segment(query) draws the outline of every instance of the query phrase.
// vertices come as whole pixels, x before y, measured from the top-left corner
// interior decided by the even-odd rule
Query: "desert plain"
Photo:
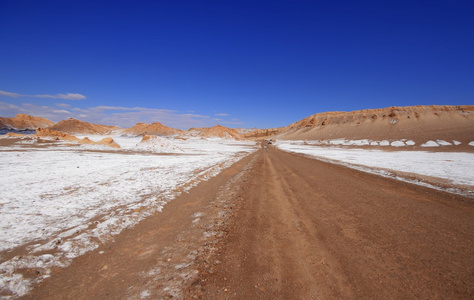
[[[233,129],[220,126],[179,130],[157,123],[141,123],[126,129],[69,119],[56,123],[38,117],[19,115],[13,118],[0,118],[0,126],[8,133],[0,137],[0,171],[2,175],[0,194],[0,299],[347,299],[376,298],[473,299],[474,292],[474,106],[414,106],[315,114],[285,127],[265,129]],[[21,130],[34,130],[23,135]]]

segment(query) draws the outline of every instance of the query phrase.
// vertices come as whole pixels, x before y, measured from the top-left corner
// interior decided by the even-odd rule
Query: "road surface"
[[[190,289],[190,295],[210,299],[393,299],[420,298],[425,299],[474,298],[474,213],[472,200],[365,173],[278,150],[269,146],[268,151],[260,150],[253,169],[241,191],[241,201],[228,228],[227,236],[220,245],[220,254],[214,259],[219,263],[208,273],[204,264],[198,287]]]

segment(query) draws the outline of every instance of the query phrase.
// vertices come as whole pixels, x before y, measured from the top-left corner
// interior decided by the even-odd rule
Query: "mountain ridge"
[[[139,123],[129,128],[122,128],[90,123],[71,118],[56,123],[43,118],[20,114],[13,118],[0,118],[0,128],[15,129],[27,129],[46,128],[72,134],[110,134],[114,133],[136,135],[180,136],[181,137],[192,136],[228,138],[239,140],[244,139],[251,139],[256,140],[273,138],[287,140],[307,140],[350,139],[415,139],[421,142],[432,139],[443,139],[458,140],[464,143],[468,143],[474,139],[474,105],[429,105],[427,106],[394,106],[385,108],[357,110],[348,112],[336,111],[317,113],[292,123],[284,127],[246,130],[229,128],[221,125],[198,128],[191,128],[187,131],[166,126],[158,122],[150,123]]]
[[[474,137],[474,105],[450,106],[430,105],[432,106],[410,106],[400,107],[396,106],[377,109],[369,109],[346,112],[326,112],[314,114],[293,123],[285,127],[270,129],[257,130],[243,135],[247,138],[255,139],[266,138],[274,138],[288,140],[321,140],[346,138],[347,139],[416,139],[423,140],[448,138],[460,140],[469,143]]]

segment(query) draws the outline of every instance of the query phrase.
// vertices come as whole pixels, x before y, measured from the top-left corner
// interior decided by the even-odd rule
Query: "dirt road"
[[[236,299],[325,299],[474,298],[474,207],[473,200],[388,179],[277,150],[270,145],[243,159],[214,178],[197,186],[166,205],[162,213],[145,220],[133,228],[122,232],[113,242],[74,260],[71,266],[53,270],[51,277],[35,287],[25,299],[152,299],[173,298]]]
[[[471,200],[334,165],[269,148],[260,150],[256,162],[247,182],[243,184],[239,197],[241,200],[227,229],[228,234],[219,245],[219,254],[213,258],[213,263],[202,265],[200,280],[190,289],[189,296],[210,299],[393,299],[419,298],[424,299],[474,298],[474,206]]]

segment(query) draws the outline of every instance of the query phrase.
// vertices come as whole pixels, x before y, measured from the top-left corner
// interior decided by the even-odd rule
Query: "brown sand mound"
[[[116,143],[115,142],[112,138],[108,137],[105,138],[97,142],[97,144],[109,146],[115,148],[120,148],[120,146]]]
[[[151,124],[145,123],[138,123],[134,126],[123,131],[124,134],[137,135],[143,136],[146,135],[151,135],[166,136],[173,135],[182,134],[184,131],[166,126],[158,122],[155,122]]]
[[[191,128],[188,130],[188,134],[192,136],[213,137],[225,138],[230,139],[240,140],[243,138],[242,136],[237,130],[226,127],[219,125],[217,125],[212,127],[198,128]]]
[[[44,118],[31,116],[31,115],[22,114],[18,114],[12,118],[6,118],[0,117],[0,128],[8,129],[25,130],[34,130],[40,127],[46,127],[54,125],[54,122]]]
[[[82,139],[75,137],[77,136],[71,135],[60,131],[48,129],[37,128],[35,136],[40,137],[49,137],[58,140],[68,141],[77,143],[82,144],[101,145],[105,145],[114,148],[121,148],[111,137],[107,137],[98,142],[95,142],[86,137]]]
[[[419,143],[423,143],[429,140],[457,140],[464,144],[474,140],[474,106],[412,106],[408,107],[392,107],[380,109],[372,109],[349,112],[329,112],[315,114],[285,127],[264,131],[263,129],[246,135],[253,138],[275,136],[281,139],[296,140],[306,139],[310,140],[335,139],[343,138],[348,139],[371,139],[375,140],[392,139],[412,139]]]
[[[48,127],[50,129],[64,132],[72,134],[108,134],[115,130],[119,129],[119,127],[102,125],[97,124],[93,124],[86,122],[81,121],[73,118],[69,118],[68,120],[63,120],[52,126]]]

